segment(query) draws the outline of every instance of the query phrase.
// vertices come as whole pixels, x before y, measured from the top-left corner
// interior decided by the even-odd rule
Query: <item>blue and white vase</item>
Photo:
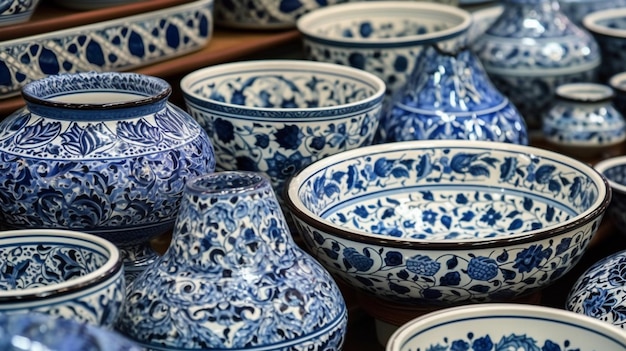
[[[612,102],[614,94],[612,88],[606,85],[594,83],[571,83],[557,87],[555,100],[551,104],[546,113],[542,115],[542,129],[544,140],[570,156],[588,158],[596,157],[626,140],[626,123],[623,116],[615,107]]]
[[[601,58],[600,50],[596,41],[591,35],[572,22],[560,9],[557,0],[503,0],[504,11],[493,24],[471,46],[482,62],[487,72],[497,88],[511,99],[524,117],[530,129],[539,129],[541,125],[541,115],[553,99],[556,87],[567,83],[596,81]]]
[[[387,142],[432,139],[460,139],[494,141],[522,144],[528,144],[528,135],[524,119],[510,100],[494,87],[477,57],[466,47],[468,27],[453,33],[433,39],[433,43],[425,47],[418,57],[411,77],[407,85],[393,96],[391,108],[382,120],[379,129],[380,141]]]
[[[148,245],[149,240],[172,229],[178,210],[185,182],[188,178],[213,171],[215,167],[213,147],[206,133],[190,115],[168,102],[172,87],[163,79],[134,73],[92,72],[51,76],[28,83],[21,91],[27,106],[6,117],[0,124],[0,222],[10,228],[51,228],[80,230],[101,236],[118,245],[125,256],[125,270],[129,281],[157,257]]]
[[[149,350],[340,350],[343,344],[347,322],[346,305],[336,283],[323,267],[294,243],[270,182],[266,177],[254,172],[233,171],[229,172],[218,172],[190,180],[187,184],[170,247],[156,262],[133,282],[127,291],[127,298],[117,329]]]

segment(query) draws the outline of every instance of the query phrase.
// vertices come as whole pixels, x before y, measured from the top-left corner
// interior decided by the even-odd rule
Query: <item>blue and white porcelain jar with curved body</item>
[[[150,238],[169,232],[173,226],[185,182],[188,178],[213,171],[215,167],[213,147],[206,133],[191,116],[168,101],[172,87],[163,79],[134,73],[92,72],[52,76],[28,83],[21,91],[27,105],[0,122],[0,223],[10,228],[53,228],[85,231],[108,239],[122,249],[129,281],[157,256],[148,246]]]
[[[430,39],[418,57],[412,74],[406,86],[393,96],[390,110],[381,121],[379,141],[387,142],[432,139],[460,139],[494,141],[522,144],[528,144],[528,136],[525,121],[511,101],[494,87],[478,58],[466,47],[469,24],[455,33]]]
[[[152,268],[144,271],[131,285],[127,291],[127,299],[118,323],[118,330],[145,347],[154,350],[341,350],[347,325],[347,309],[339,288],[328,272],[314,259],[296,245],[291,236],[281,209],[270,182],[266,177],[254,172],[233,171],[218,172],[190,180],[187,184],[170,247],[154,264]]]
[[[601,58],[600,50],[596,41],[591,35],[572,22],[567,16],[560,11],[559,4],[556,0],[503,0],[504,9],[500,17],[472,45],[473,50],[477,53],[490,77],[498,89],[511,99],[524,117],[530,130],[540,128],[541,122],[541,114],[552,99],[557,86],[574,82],[595,81]]]

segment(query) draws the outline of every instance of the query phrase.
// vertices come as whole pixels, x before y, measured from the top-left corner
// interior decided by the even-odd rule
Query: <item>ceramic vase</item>
[[[190,180],[187,185],[170,247],[156,262],[133,282],[127,292],[127,299],[118,324],[118,330],[145,347],[154,350],[340,350],[343,343],[347,320],[346,305],[336,283],[322,266],[294,243],[269,180],[258,173],[238,171],[218,172]]]
[[[104,237],[119,246],[125,258],[125,271],[129,282],[157,256],[149,247],[149,240],[172,229],[178,210],[185,182],[190,177],[211,172],[216,168],[213,147],[206,133],[191,116],[168,101],[171,91],[170,85],[162,79],[134,73],[90,72],[51,76],[28,83],[21,91],[27,106],[6,117],[0,124],[0,222],[10,228],[52,228],[84,231]]]
[[[555,100],[551,104],[547,111],[542,117],[542,130],[544,139],[564,153],[574,157],[585,158],[591,158],[600,156],[604,153],[609,154],[611,149],[626,140],[626,123],[623,116],[615,107],[612,102],[614,94],[612,88],[606,85],[594,83],[571,83],[557,87]]]
[[[556,0],[503,0],[504,11],[493,24],[473,43],[472,47],[481,60],[487,72],[497,88],[511,100],[525,118],[529,129],[539,129],[541,125],[541,114],[553,98],[556,87],[565,84],[575,82],[596,81],[601,57],[599,46],[592,36],[575,24],[562,13]]]
[[[528,144],[528,135],[524,119],[510,100],[494,87],[477,57],[466,47],[467,39],[467,28],[453,33],[437,38],[418,55],[414,70],[406,86],[393,96],[391,107],[382,120],[379,128],[380,140],[386,142],[432,139],[461,139],[495,141],[522,144]]]

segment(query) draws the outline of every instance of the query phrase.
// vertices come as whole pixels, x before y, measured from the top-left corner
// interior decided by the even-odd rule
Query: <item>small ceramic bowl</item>
[[[25,229],[0,232],[0,270],[2,278],[0,282],[0,313],[14,313],[37,312],[99,326],[112,328],[123,305],[125,290],[124,274],[119,251],[114,244],[95,235],[67,230],[37,229]]]
[[[192,116],[205,128],[214,146],[218,170],[241,170],[261,172],[269,177],[279,197],[285,180],[300,169],[314,161],[335,153],[371,144],[378,127],[385,87],[384,82],[374,75],[358,69],[334,64],[299,60],[252,60],[211,66],[191,73],[182,79],[181,86],[187,107]]]
[[[626,287],[626,251],[621,251],[605,257],[596,262],[580,275],[572,287],[566,301],[566,309],[571,311],[589,316],[617,326],[626,330]]]
[[[348,0],[328,0],[324,1],[306,0],[216,0],[214,9],[216,24],[227,27],[246,29],[270,30],[294,28],[298,18],[307,13],[321,7],[329,6],[347,1]]]
[[[581,158],[590,158],[598,156],[626,140],[626,122],[622,114],[617,110],[613,104],[614,93],[611,87],[603,84],[591,83],[572,83],[558,86],[555,93],[555,99],[542,116],[542,130],[544,139],[561,151],[571,156]]]
[[[617,110],[624,116],[626,115],[626,71],[615,74],[610,77],[607,84],[613,89],[614,95],[613,99],[613,103]]]
[[[480,304],[476,305],[451,308],[426,315],[408,322],[393,334],[386,346],[386,351],[432,350],[442,351],[469,350],[611,350],[626,350],[626,333],[610,325],[586,316],[550,307],[519,304]]]
[[[626,0],[559,0],[558,2],[562,12],[566,14],[568,18],[580,26],[584,17],[589,14],[595,12],[608,9],[613,9],[622,7],[626,7]]]
[[[406,305],[439,306],[475,302],[506,301],[535,292],[557,280],[578,262],[596,231],[611,199],[611,189],[602,175],[589,165],[558,153],[533,147],[496,142],[460,140],[433,140],[380,144],[348,151],[327,157],[306,167],[285,184],[285,202],[306,245],[327,269],[362,294]]]
[[[621,155],[605,159],[595,164],[594,168],[606,178],[612,190],[612,198],[608,213],[615,226],[616,229],[626,235],[626,156]]]
[[[602,63],[600,67],[599,75],[600,81],[605,81],[615,74],[626,71],[626,8],[611,8],[609,9],[593,12],[583,17],[583,27],[587,29],[595,38],[599,46],[601,53]]]
[[[5,0],[0,2],[0,27],[5,26],[12,25],[29,21],[39,4],[40,0],[31,0],[27,1],[21,0]]]
[[[470,12],[454,6],[429,2],[401,1],[357,1],[319,9],[301,17],[297,22],[297,28],[302,34],[305,56],[311,60],[336,63],[361,69],[377,75],[387,83],[387,100],[406,83],[414,68],[416,58],[425,46],[433,43],[433,37],[439,38],[448,34],[468,30],[472,22]]]
[[[8,314],[0,313],[0,350],[7,351],[128,351],[143,351],[145,350],[117,332],[107,329],[71,320],[35,313],[26,313]]]

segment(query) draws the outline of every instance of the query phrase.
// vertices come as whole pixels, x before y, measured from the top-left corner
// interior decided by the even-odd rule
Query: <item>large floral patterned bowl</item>
[[[36,312],[107,328],[112,328],[121,310],[124,300],[125,288],[124,271],[118,248],[110,242],[93,234],[66,230],[42,229],[25,229],[0,232],[0,313],[27,313]]]
[[[201,69],[191,73],[182,79],[181,86],[189,113],[206,129],[215,149],[217,170],[241,170],[261,172],[269,177],[280,199],[283,182],[300,169],[314,161],[335,153],[371,144],[378,127],[385,87],[384,82],[372,74],[353,68],[334,64],[297,60],[254,60],[217,65]]]
[[[337,154],[311,164],[288,181],[285,188],[285,202],[306,245],[328,270],[365,295],[407,305],[434,306],[477,302],[506,301],[538,291],[566,273],[578,262],[595,233],[611,199],[611,190],[605,178],[588,165],[557,153],[533,147],[493,142],[440,140],[400,142],[370,146]]]
[[[500,304],[484,304],[450,308],[417,318],[405,324],[393,334],[386,347],[387,351],[431,350],[444,351],[469,350],[481,351],[502,350],[578,350],[582,351],[599,350],[626,350],[626,333],[610,325],[586,316],[555,308],[532,305],[498,303]]]

